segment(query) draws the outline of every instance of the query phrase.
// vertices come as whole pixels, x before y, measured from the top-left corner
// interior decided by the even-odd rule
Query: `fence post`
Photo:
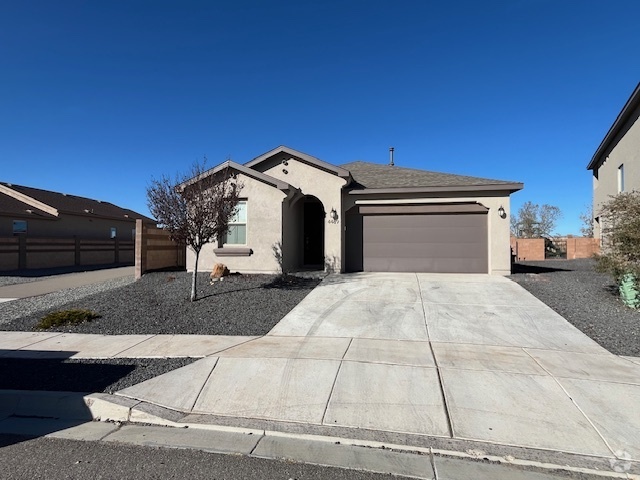
[[[18,262],[18,269],[27,269],[27,238],[23,234],[18,236],[19,241]]]
[[[114,262],[115,264],[119,264],[120,263],[119,258],[120,257],[119,252],[120,247],[119,243],[119,239],[116,237],[114,240]]]
[[[145,236],[145,228],[142,219],[137,219],[136,222],[135,251],[135,278],[136,280],[140,279],[145,272],[147,267],[147,244]]]
[[[77,266],[81,265],[81,241],[79,237],[78,236],[74,236],[75,244],[75,249],[74,253],[75,257],[74,258],[74,262],[75,266]]]

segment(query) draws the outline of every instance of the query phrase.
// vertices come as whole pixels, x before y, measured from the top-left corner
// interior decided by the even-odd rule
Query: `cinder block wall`
[[[600,240],[595,238],[584,238],[567,238],[567,259],[591,258],[596,254],[600,254]]]
[[[534,261],[545,260],[545,239],[527,239],[511,237],[511,249],[517,261]],[[596,254],[600,253],[600,240],[594,238],[575,237],[571,238],[566,238],[567,246],[567,259],[572,259],[591,258]]]
[[[534,261],[545,260],[545,239],[524,239],[512,237],[511,245],[517,261]]]

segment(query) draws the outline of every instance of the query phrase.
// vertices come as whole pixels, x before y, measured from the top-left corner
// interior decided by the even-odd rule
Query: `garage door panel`
[[[431,228],[438,227],[450,227],[455,225],[452,222],[452,217],[464,217],[464,225],[479,227],[486,223],[486,215],[480,214],[454,215],[432,215],[372,215],[364,217],[366,223],[373,227],[401,228],[409,226],[418,227],[427,227]]]
[[[399,271],[455,273],[488,273],[488,263],[487,215],[483,214],[441,214],[399,215],[364,215],[363,220],[363,264],[365,271]]]
[[[447,258],[439,259],[427,259],[401,258],[397,258],[377,259],[373,259],[368,265],[369,269],[365,271],[384,272],[384,271],[403,272],[420,272],[443,273],[486,273],[486,261],[475,259]]]
[[[464,259],[481,258],[484,254],[486,257],[486,249],[484,245],[475,243],[465,243],[463,249],[461,244],[441,243],[431,243],[422,245],[414,243],[406,243],[399,247],[397,243],[378,243],[365,246],[364,253],[365,257],[372,258],[417,258],[453,259],[460,258]]]
[[[459,242],[465,239],[471,239],[472,243],[476,243],[474,239],[478,236],[478,227],[459,226],[457,227],[412,227],[408,228],[398,227],[380,227],[375,229],[375,234],[368,243],[386,243],[409,244],[416,243],[416,238],[428,238],[430,243],[450,243],[452,238],[456,238]]]

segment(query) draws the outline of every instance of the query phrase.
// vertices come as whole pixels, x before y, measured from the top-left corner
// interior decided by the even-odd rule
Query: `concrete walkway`
[[[15,357],[140,357],[203,356],[202,360],[118,392],[132,417],[177,425],[203,423],[350,438],[360,438],[418,447],[440,442],[500,446],[541,451],[575,454],[617,462],[640,461],[640,360],[610,354],[508,278],[481,275],[355,274],[329,276],[265,337],[227,337],[144,335],[110,337],[89,335],[0,332],[0,355]]]
[[[34,297],[71,288],[75,288],[124,277],[133,277],[135,271],[135,267],[120,267],[100,270],[94,270],[86,272],[67,273],[31,282],[21,283],[0,287],[0,302],[4,302],[21,298]]]

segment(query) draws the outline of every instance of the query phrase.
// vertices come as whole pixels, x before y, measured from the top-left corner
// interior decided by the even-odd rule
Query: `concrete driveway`
[[[320,428],[358,429],[381,434],[441,437],[588,455],[613,459],[640,458],[640,364],[610,354],[516,284],[505,278],[482,275],[375,274],[331,275],[266,335],[219,351],[191,365],[121,391],[121,395],[183,412],[182,423],[204,415],[262,420]]]
[[[504,277],[484,275],[385,273],[362,273],[358,274],[330,276],[310,294],[271,331],[269,335],[290,336],[316,336],[366,338],[400,340],[418,340],[448,343],[539,348],[590,353],[607,353],[602,348],[517,284]]]

